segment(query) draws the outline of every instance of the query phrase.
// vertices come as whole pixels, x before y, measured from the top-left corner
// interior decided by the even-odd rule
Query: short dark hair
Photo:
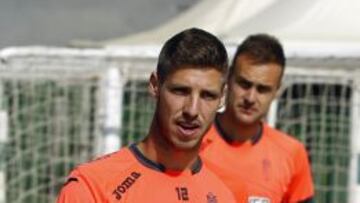
[[[178,69],[185,65],[192,65],[197,67],[195,68],[214,68],[226,76],[227,72],[228,60],[228,56],[225,47],[221,41],[215,36],[210,33],[200,29],[196,28],[191,28],[183,31],[175,35],[165,42],[160,53],[157,66],[157,75],[161,83],[165,81],[166,77],[173,72]]]
[[[240,55],[246,55],[257,64],[273,63],[278,64],[284,69],[286,61],[284,51],[282,45],[276,37],[266,34],[260,33],[262,34],[256,34],[248,36],[238,47],[234,56],[230,69],[230,73],[232,73],[237,59]]]

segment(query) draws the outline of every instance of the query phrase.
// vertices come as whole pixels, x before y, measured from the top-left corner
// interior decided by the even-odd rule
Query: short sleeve
[[[295,172],[292,178],[289,186],[284,198],[283,202],[290,203],[294,203],[305,202],[309,201],[313,198],[314,194],[314,189],[312,177],[311,173],[311,169],[309,161],[305,148],[301,143],[301,147],[299,147],[293,159],[295,167]]]
[[[91,203],[95,203],[95,202],[88,187],[83,183],[78,180],[78,179],[74,177],[70,177],[63,187],[58,197],[57,202],[58,203],[85,203],[83,202]]]

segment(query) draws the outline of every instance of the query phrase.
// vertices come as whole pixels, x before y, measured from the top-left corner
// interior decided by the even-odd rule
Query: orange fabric
[[[224,182],[233,192],[238,202],[243,201],[243,192],[245,186],[248,200],[264,200],[260,202],[283,203],[298,202],[312,197],[314,193],[312,178],[306,151],[303,145],[295,139],[283,133],[264,124],[263,129],[262,136],[258,142],[254,143],[250,141],[239,144],[229,144],[222,138],[214,124],[211,128],[203,140],[201,154],[205,164],[216,174],[221,178]]]
[[[97,203],[140,203],[145,202],[158,203],[176,203],[180,202],[199,203],[231,203],[235,202],[233,195],[221,181],[211,172],[206,167],[202,167],[198,173],[192,174],[189,169],[181,173],[174,173],[174,171],[168,173],[149,168],[141,163],[127,147],[122,150],[89,163],[84,164],[76,168],[70,175],[71,179],[76,181],[70,181],[63,187],[58,199],[57,203],[78,203],[76,202]]]

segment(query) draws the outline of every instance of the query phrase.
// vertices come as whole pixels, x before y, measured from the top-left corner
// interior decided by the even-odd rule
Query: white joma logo
[[[248,203],[271,203],[270,199],[265,197],[251,196],[248,198]]]

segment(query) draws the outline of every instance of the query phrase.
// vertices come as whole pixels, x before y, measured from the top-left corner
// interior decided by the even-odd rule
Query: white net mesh
[[[77,164],[89,160],[104,149],[99,148],[103,136],[109,131],[116,131],[120,136],[122,146],[140,140],[146,134],[154,108],[154,101],[147,93],[147,83],[150,73],[156,66],[156,57],[147,55],[143,57],[112,53],[102,50],[24,49],[19,49],[14,51],[2,53],[2,61],[0,69],[0,112],[6,112],[8,132],[5,140],[0,130],[1,169],[5,178],[4,185],[5,202],[23,202],[32,203],[53,202],[68,172]],[[277,127],[293,135],[306,144],[309,151],[316,188],[316,202],[331,203],[347,202],[349,193],[348,184],[349,180],[350,140],[352,125],[360,123],[351,119],[352,109],[358,103],[353,103],[353,95],[359,92],[359,61],[350,59],[336,59],[308,60],[292,59],[286,71],[283,87],[279,96],[273,118]],[[108,129],[104,127],[104,105],[109,98],[102,97],[106,87],[103,83],[105,72],[110,67],[119,68],[122,77],[122,112],[112,112],[121,114],[121,129]],[[0,191],[1,189],[1,172],[0,174]]]
[[[74,56],[59,54],[55,56],[50,56],[45,53],[41,54],[37,53],[29,54],[10,55],[3,59],[3,67],[0,71],[1,98],[1,110],[7,113],[8,119],[8,134],[1,153],[2,157],[1,167],[5,177],[5,202],[28,202],[32,203],[53,202],[64,180],[66,174],[77,164],[91,159],[97,152],[97,144],[100,133],[99,105],[102,102],[99,97],[101,91],[100,74],[99,69],[105,69],[109,66],[105,60],[82,56]]]
[[[309,68],[299,69],[294,68],[292,72],[287,73],[285,77],[285,86],[278,100],[277,120],[276,126],[284,131],[293,135],[306,144],[307,149],[310,157],[314,179],[316,187],[316,202],[332,203],[343,202],[347,202],[348,192],[348,178],[350,159],[351,120],[352,98],[354,86],[353,86],[355,77],[349,72],[339,72],[335,74],[336,70],[327,70],[323,67],[321,72],[312,71]]]

